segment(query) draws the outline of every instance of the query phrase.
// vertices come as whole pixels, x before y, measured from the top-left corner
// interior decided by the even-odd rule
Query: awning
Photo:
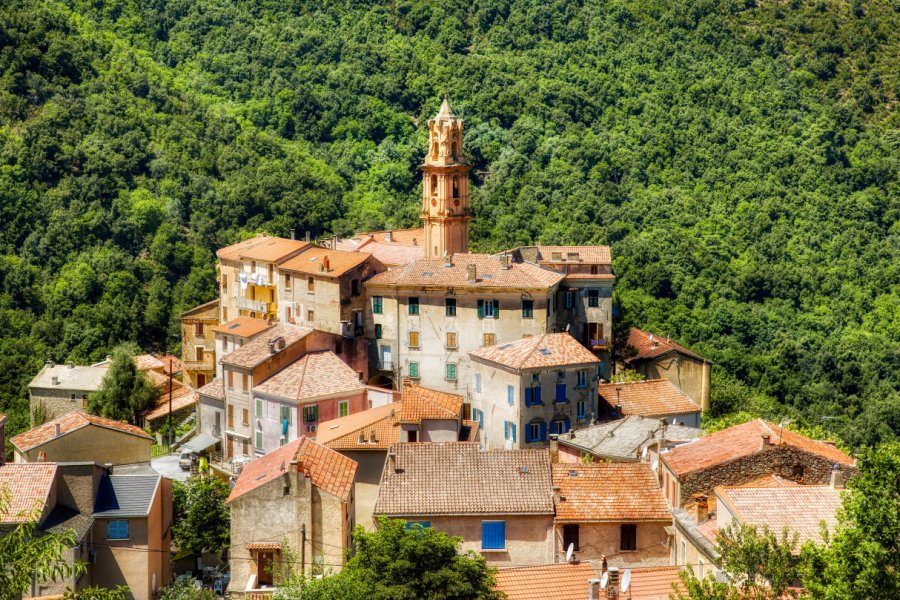
[[[184,447],[195,452],[201,452],[214,445],[220,440],[209,433],[204,432],[199,434],[184,444]]]

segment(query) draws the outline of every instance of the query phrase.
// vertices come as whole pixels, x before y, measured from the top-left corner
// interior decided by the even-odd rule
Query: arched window
[[[459,185],[458,176],[454,175],[453,180],[453,198],[459,198]]]
[[[432,175],[431,178],[431,192],[432,196],[437,194],[438,184],[438,179],[436,175]]]

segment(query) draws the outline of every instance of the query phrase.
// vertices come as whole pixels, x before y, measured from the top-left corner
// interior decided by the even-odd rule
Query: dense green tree
[[[173,537],[175,542],[182,550],[196,554],[206,552],[219,553],[229,545],[230,535],[230,513],[225,503],[230,492],[229,485],[217,477],[191,477],[185,482],[173,482]]]
[[[219,597],[215,593],[209,590],[199,589],[194,585],[196,580],[190,579],[182,579],[171,584],[161,589],[160,594],[160,600],[215,600]]]
[[[127,346],[119,346],[113,351],[111,364],[102,381],[100,389],[89,395],[89,411],[93,414],[116,420],[129,421],[134,424],[139,424],[143,413],[154,405],[158,396],[158,392],[143,373],[137,369],[134,359],[134,355]]]

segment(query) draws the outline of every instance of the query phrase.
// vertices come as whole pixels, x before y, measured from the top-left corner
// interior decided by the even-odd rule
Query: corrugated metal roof
[[[143,517],[149,515],[150,507],[160,481],[160,475],[104,475],[100,482],[95,501],[94,512],[94,518]]]

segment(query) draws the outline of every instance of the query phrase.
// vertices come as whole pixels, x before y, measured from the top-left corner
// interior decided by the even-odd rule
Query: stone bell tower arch
[[[430,258],[468,252],[468,228],[470,219],[469,198],[469,166],[465,161],[463,153],[463,121],[453,114],[447,99],[445,98],[437,115],[428,121],[429,135],[429,146],[424,163],[420,167],[423,173],[423,205],[421,215],[424,228],[425,256]]]

